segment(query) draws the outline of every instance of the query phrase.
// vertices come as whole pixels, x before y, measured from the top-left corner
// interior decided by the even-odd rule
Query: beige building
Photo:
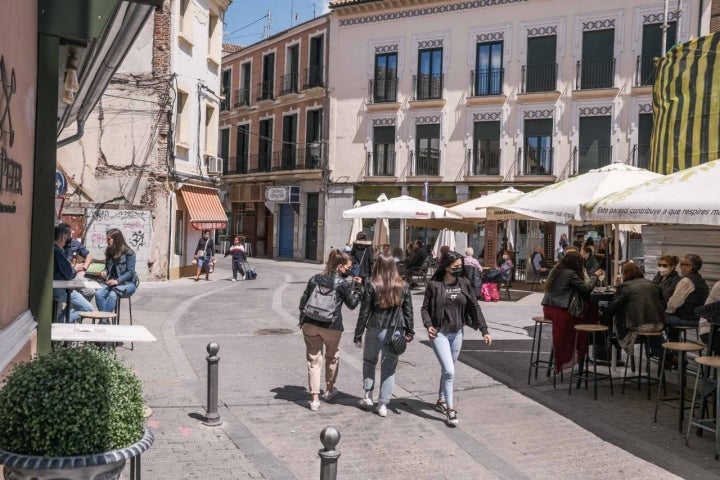
[[[663,42],[664,2],[641,0],[574,1],[552,0],[436,1],[402,0],[397,1],[339,0],[332,2],[329,84],[331,88],[329,157],[333,178],[351,178],[355,185],[330,208],[340,211],[351,207],[356,200],[373,201],[381,191],[391,196],[404,193],[423,198],[426,188],[428,200],[443,204],[476,197],[481,193],[511,185],[527,191],[616,161],[646,166],[653,120],[652,109],[653,57],[660,54]],[[711,2],[698,0],[684,1],[682,11],[668,11],[665,47],[708,33]],[[336,216],[327,221],[326,245],[344,244],[349,227]],[[530,227],[526,225],[528,238],[515,244],[523,259],[532,251]],[[552,253],[554,227],[533,225],[537,238],[541,229]],[[479,248],[483,241],[470,239]]]

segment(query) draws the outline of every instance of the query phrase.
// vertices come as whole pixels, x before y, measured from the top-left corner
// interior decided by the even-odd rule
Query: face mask
[[[351,271],[350,269],[346,269],[345,271],[341,272],[340,273],[342,277],[342,278],[346,278],[350,276],[352,272]]]
[[[457,277],[461,275],[463,270],[462,267],[451,268],[450,271],[451,275]]]
[[[669,273],[670,269],[667,267],[658,267],[658,272],[662,275],[666,275]]]

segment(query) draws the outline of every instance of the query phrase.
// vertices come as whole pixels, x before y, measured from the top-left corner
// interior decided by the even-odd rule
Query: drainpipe
[[[77,130],[75,134],[61,140],[57,141],[57,148],[60,148],[64,146],[74,142],[82,138],[84,134],[84,126],[85,120],[77,120]]]
[[[698,16],[697,35],[698,39],[701,35],[701,30],[702,18],[704,6],[704,0],[700,0],[699,7]]]

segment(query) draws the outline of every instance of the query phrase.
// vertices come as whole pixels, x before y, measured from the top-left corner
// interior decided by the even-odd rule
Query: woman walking
[[[240,242],[240,237],[236,236],[233,240],[233,244],[230,248],[226,253],[225,256],[232,255],[232,273],[233,277],[232,280],[233,282],[237,281],[238,272],[239,274],[240,272],[241,280],[245,273],[242,266],[246,260],[245,249]]]
[[[198,281],[201,273],[204,271],[206,275],[205,277],[206,281],[209,281],[209,275],[211,266],[214,259],[214,243],[212,239],[210,230],[207,229],[202,231],[202,235],[198,242],[196,249],[196,253],[194,257],[197,263],[196,275],[193,280]]]
[[[436,410],[447,415],[447,424],[452,427],[457,426],[459,422],[456,410],[454,409],[453,388],[456,362],[462,346],[463,330],[465,325],[482,332],[484,340],[489,347],[492,343],[483,314],[469,280],[464,277],[463,258],[459,253],[451,252],[442,258],[426,290],[421,312],[423,323],[427,330],[433,349],[441,367],[441,373],[438,399],[435,406]]]
[[[329,401],[337,397],[337,390],[334,386],[336,382],[339,364],[339,346],[341,334],[343,330],[342,304],[353,310],[359,305],[361,290],[360,279],[356,278],[353,283],[347,281],[351,274],[352,260],[348,254],[336,248],[329,255],[322,273],[315,275],[310,279],[300,301],[300,316],[299,325],[302,330],[306,348],[309,390],[311,398],[309,410],[318,411],[319,405],[321,371],[324,355],[326,388],[323,399]],[[325,304],[329,301],[330,305]]]
[[[119,229],[109,229],[107,233],[107,247],[105,252],[106,262],[105,269],[100,273],[105,281],[104,285],[95,294],[96,303],[99,311],[111,312],[115,311],[118,295],[122,297],[130,297],[136,290],[136,274],[135,270],[136,260],[135,252],[126,244],[123,234]]]
[[[363,354],[363,383],[364,395],[360,402],[363,407],[373,407],[373,394],[378,357],[382,352],[380,394],[376,411],[380,417],[386,417],[388,404],[392,395],[395,373],[399,356],[391,352],[390,345],[392,337],[403,334],[407,342],[411,342],[414,336],[412,299],[409,285],[399,276],[393,256],[379,255],[376,260],[370,281],[366,284],[354,338],[355,345],[362,348],[362,335],[366,330]]]

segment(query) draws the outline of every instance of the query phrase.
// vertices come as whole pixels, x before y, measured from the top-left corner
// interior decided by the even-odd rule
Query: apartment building
[[[223,179],[231,207],[228,234],[241,236],[254,255],[293,259],[322,260],[325,248],[324,237],[325,208],[334,194],[328,183],[329,166],[326,161],[328,122],[327,58],[329,16],[324,15],[293,27],[252,45],[227,51],[222,62],[222,89],[224,97],[220,112],[219,155],[224,161]]]
[[[399,0],[337,0],[332,2],[330,63],[331,112],[329,153],[334,175],[358,179],[351,192],[338,200],[337,210],[349,209],[356,200],[373,201],[382,191],[390,196],[408,194],[442,204],[478,197],[481,193],[511,186],[527,191],[616,161],[647,167],[652,122],[653,59],[674,44],[708,33],[710,20],[710,1],[686,0],[680,10],[669,9],[665,28],[665,2],[641,0],[574,1],[550,0],[439,1]],[[529,237],[515,247],[526,257],[532,250],[532,236],[552,240],[553,226],[528,222],[520,227]],[[333,245],[343,241],[344,228],[332,232],[326,241]]]

